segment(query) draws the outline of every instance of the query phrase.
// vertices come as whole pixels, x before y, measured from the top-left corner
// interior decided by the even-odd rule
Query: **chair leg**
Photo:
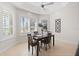
[[[33,54],[33,45],[32,47],[32,56]]]
[[[39,46],[39,50],[40,52],[40,48]]]
[[[42,47],[42,41],[41,43],[41,49]]]
[[[47,50],[47,44],[45,44],[45,50]]]
[[[47,43],[46,45],[46,51],[47,49]]]
[[[30,45],[28,43],[28,51],[30,51]]]
[[[48,44],[49,48],[51,48],[50,43]]]

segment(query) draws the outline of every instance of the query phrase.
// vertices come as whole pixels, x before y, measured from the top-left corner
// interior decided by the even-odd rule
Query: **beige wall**
[[[15,9],[12,7],[14,6],[12,6],[7,3],[0,3],[0,10],[6,10],[11,14],[14,26],[13,24],[13,34],[11,36],[7,37],[2,34],[0,36],[0,52],[4,51],[10,47],[14,45],[15,45],[16,42],[15,37],[15,22],[14,24],[15,18]],[[0,33],[1,33],[1,32],[0,31]]]
[[[53,13],[52,14],[50,18],[50,28],[53,34],[54,32],[56,36],[56,39],[61,40],[63,40],[74,43],[78,43],[79,39],[79,3],[67,3],[69,4],[65,7]],[[56,33],[55,30],[55,19],[58,19],[56,18],[61,18],[61,33]]]

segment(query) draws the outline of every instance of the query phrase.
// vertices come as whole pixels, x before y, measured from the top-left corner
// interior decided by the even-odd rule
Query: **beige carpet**
[[[39,53],[40,56],[74,56],[77,48],[77,45],[75,44],[69,43],[65,41],[56,40],[55,42],[55,46],[53,47],[51,43],[51,48],[48,48],[47,52],[46,50],[45,52],[44,48],[41,49]],[[0,54],[0,56],[32,56],[32,52],[30,52],[32,51],[28,52],[28,47],[26,46],[28,46],[26,42],[25,43],[21,43],[16,45],[17,46],[14,46],[6,51]],[[36,54],[36,50],[34,48],[34,55],[33,53],[34,57]]]

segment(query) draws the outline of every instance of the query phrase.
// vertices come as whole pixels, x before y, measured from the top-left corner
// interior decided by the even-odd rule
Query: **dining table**
[[[48,35],[36,35],[32,38],[37,41],[37,48],[36,55],[39,56],[39,40],[40,42],[43,38],[44,39],[48,37]],[[53,47],[55,43],[55,42],[54,38],[55,40],[54,35],[55,37],[54,33],[53,35],[50,36],[53,37]]]

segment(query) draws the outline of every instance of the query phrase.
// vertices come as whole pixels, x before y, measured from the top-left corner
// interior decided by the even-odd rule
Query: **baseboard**
[[[22,37],[23,38],[18,37],[14,38],[10,38],[9,40],[5,40],[1,42],[0,40],[0,46],[1,44],[0,49],[0,53],[4,52],[10,48],[16,45],[17,44],[22,43],[28,40],[26,40],[26,39]]]

